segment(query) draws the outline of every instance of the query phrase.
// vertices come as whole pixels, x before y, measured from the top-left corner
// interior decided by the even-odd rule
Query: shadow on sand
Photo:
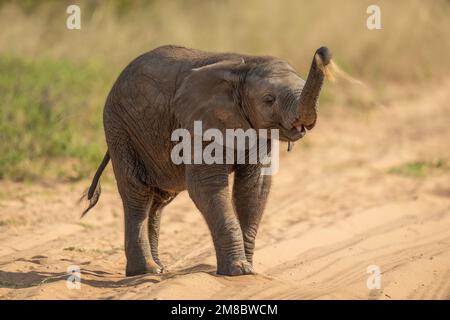
[[[157,275],[147,274],[130,277],[121,276],[117,274],[96,270],[81,269],[81,283],[89,286],[101,288],[115,288],[130,287],[145,283],[157,283],[179,276],[196,273],[206,273],[216,277],[215,267],[207,264],[199,264],[194,266],[179,270],[165,272]],[[17,272],[0,271],[0,288],[8,288],[15,289],[28,288],[59,281],[66,281],[70,275],[64,272],[43,272],[39,271]]]

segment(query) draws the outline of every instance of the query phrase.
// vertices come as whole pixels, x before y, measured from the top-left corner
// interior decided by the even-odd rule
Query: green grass
[[[106,69],[100,66],[84,64],[78,65],[67,61],[46,59],[28,60],[6,56],[0,56],[0,126],[0,178],[6,178],[18,181],[33,180],[38,177],[49,177],[74,180],[82,178],[93,171],[104,153],[105,149],[102,134],[102,106],[110,85],[113,80]]]
[[[411,162],[390,168],[387,173],[411,177],[424,177],[437,169],[448,169],[449,167],[444,161],[440,160],[433,162],[421,161]]]

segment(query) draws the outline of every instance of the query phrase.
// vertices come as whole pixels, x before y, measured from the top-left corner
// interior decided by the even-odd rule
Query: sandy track
[[[98,206],[84,220],[79,220],[80,207],[74,204],[89,182],[77,184],[20,184],[0,182],[0,299],[83,299],[90,298],[113,299],[203,299],[275,298],[288,299],[356,298],[361,299],[450,299],[450,170],[446,168],[432,170],[424,177],[407,177],[387,173],[388,168],[411,161],[449,161],[450,121],[450,83],[446,82],[430,96],[400,101],[364,114],[343,109],[325,110],[316,129],[290,153],[282,152],[280,171],[274,178],[274,185],[257,240],[255,267],[258,274],[253,276],[229,277],[216,276],[214,252],[206,225],[186,194],[181,194],[166,210],[163,216],[160,246],[161,258],[170,271],[160,276],[148,275],[124,278],[123,226],[121,204],[114,185],[106,185]],[[81,290],[69,290],[66,286],[66,267],[77,264],[82,270]],[[370,291],[366,285],[368,265],[378,265],[382,273],[382,289]]]

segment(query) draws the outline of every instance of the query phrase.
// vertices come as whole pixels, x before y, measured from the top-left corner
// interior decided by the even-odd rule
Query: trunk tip
[[[318,55],[321,60],[323,66],[325,66],[329,64],[331,60],[332,56],[332,54],[330,50],[325,46],[323,46],[316,50],[316,55]]]

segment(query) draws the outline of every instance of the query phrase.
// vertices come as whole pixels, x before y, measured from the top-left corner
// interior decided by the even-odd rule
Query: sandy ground
[[[388,173],[389,168],[413,161],[450,161],[450,81],[426,96],[417,94],[364,113],[346,109],[323,109],[317,127],[288,154],[283,147],[280,171],[275,177],[271,195],[259,232],[255,260],[257,275],[234,277],[215,276],[215,258],[211,240],[205,223],[185,192],[164,211],[160,244],[161,257],[169,271],[164,274],[124,278],[123,221],[120,199],[113,184],[106,184],[98,206],[83,219],[79,219],[81,208],[75,203],[90,181],[74,184],[20,184],[8,182],[0,182],[0,299],[273,299],[450,299],[450,171],[448,167],[429,170],[424,177],[405,176]],[[66,286],[67,266],[78,265],[82,272],[81,288],[69,290]],[[367,289],[368,265],[378,265],[381,271],[381,289]]]

